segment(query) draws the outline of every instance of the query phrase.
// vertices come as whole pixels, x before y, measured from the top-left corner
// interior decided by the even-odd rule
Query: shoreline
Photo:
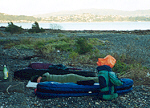
[[[135,34],[139,35],[137,34],[142,35],[146,35],[150,34],[150,29],[147,29],[143,30],[54,30],[57,31],[56,33],[72,32],[78,33],[82,32],[80,33],[87,33],[85,32],[90,33],[118,33],[123,34],[121,33],[126,34]],[[5,32],[5,28],[7,27],[3,26],[0,26],[0,32]],[[47,33],[47,32],[51,33],[49,32],[53,31],[53,29],[46,28],[42,28],[46,30],[45,32]],[[26,28],[24,29],[23,27],[23,32],[19,34],[23,34],[29,30],[30,29]]]
[[[76,31],[91,30],[99,30],[101,31],[105,30],[109,31],[110,30],[121,31],[125,31],[142,30],[150,30],[150,26],[149,28],[150,22],[117,22],[113,21],[115,22],[38,22],[40,27],[40,28],[47,29],[52,29],[56,30],[60,29],[61,30],[72,30]],[[32,25],[35,22],[13,22],[15,25],[20,26],[24,29],[31,29]],[[6,27],[8,26],[8,22],[6,23],[0,23],[0,27]]]

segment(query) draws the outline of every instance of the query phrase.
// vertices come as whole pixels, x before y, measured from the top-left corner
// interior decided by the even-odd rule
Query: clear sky
[[[71,11],[81,9],[89,9],[93,8],[98,9],[112,9],[128,11],[141,10],[145,10],[150,9],[150,0],[0,0],[0,13],[4,13],[14,15],[33,15],[49,13],[61,11],[65,11],[67,10]]]

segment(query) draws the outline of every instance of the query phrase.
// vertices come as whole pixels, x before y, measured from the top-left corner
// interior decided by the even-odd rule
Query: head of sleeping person
[[[37,83],[46,81],[46,77],[41,77],[40,75],[36,75],[32,77],[31,78],[31,82],[37,82]]]

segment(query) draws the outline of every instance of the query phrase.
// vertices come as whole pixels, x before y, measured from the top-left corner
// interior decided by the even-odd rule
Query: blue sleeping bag
[[[42,82],[37,85],[36,95],[41,98],[59,97],[63,97],[78,96],[83,96],[98,95],[100,87],[99,89],[99,83],[94,83],[94,85],[79,85],[75,83],[61,83],[52,81],[48,81],[46,82]],[[119,94],[121,94],[129,92],[134,88],[132,88],[133,82],[133,80],[126,78],[122,78],[121,80],[125,83],[121,86],[116,86],[115,88],[115,92]]]

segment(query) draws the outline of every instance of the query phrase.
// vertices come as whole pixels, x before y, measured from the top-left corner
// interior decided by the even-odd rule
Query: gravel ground
[[[102,101],[91,96],[77,97],[65,97],[59,98],[41,99],[35,96],[33,93],[34,90],[30,88],[25,88],[25,91],[22,93],[14,92],[10,92],[10,94],[0,92],[0,108],[6,108],[4,107],[13,108],[31,108],[35,107],[48,108],[48,107],[52,108],[63,107],[70,108],[74,108],[78,107],[83,108],[91,107],[96,108],[102,108],[100,107],[107,108],[132,108],[136,107],[141,108],[149,108],[150,106],[150,87],[148,86],[140,85],[138,86],[134,86],[132,91],[129,93],[122,95],[120,95],[117,99],[110,101]],[[124,54],[129,54],[133,57],[138,58],[142,58],[143,60],[142,64],[145,66],[150,67],[150,35],[144,35],[122,34],[115,34],[111,33],[101,34],[94,34],[80,33],[76,35],[79,36],[84,36],[88,38],[95,37],[105,42],[107,41],[108,42],[106,46],[100,46],[99,48],[103,54],[108,54],[109,52],[113,53]],[[3,69],[3,64],[7,64],[9,71],[9,75],[12,76],[14,71],[19,70],[26,67],[32,62],[56,63],[58,63],[54,61],[50,61],[39,57],[32,58],[31,60],[24,60],[20,57],[16,58],[18,59],[12,58],[17,56],[18,55],[17,51],[13,48],[9,49],[3,49],[3,42],[1,42],[0,51],[0,63],[0,68],[1,74]],[[27,33],[25,34],[15,35],[17,34],[11,35],[6,33],[2,33],[6,35],[4,36],[0,36],[0,40],[18,40],[22,37],[33,37],[38,38],[42,36],[43,38],[46,37],[57,36],[54,34],[52,35],[47,33],[39,34],[32,34],[32,35]],[[29,56],[34,54],[34,51],[30,50],[17,50],[22,54],[24,54]],[[80,68],[91,70],[94,70],[96,66],[80,66]],[[66,33],[65,35],[69,36],[73,36],[73,34]],[[27,82],[27,81],[19,81],[25,83],[26,86]]]
[[[73,97],[62,97],[46,99],[41,99],[37,97],[33,94],[33,89],[30,89],[26,88],[24,92],[25,93],[19,93],[15,92],[8,94],[0,92],[0,107],[3,108],[21,108],[19,107],[26,108],[32,108],[36,107],[45,108],[58,108],[62,107],[69,108],[107,108],[149,108],[150,106],[150,87],[141,85],[142,86],[135,86],[132,91],[128,93],[123,95],[118,95],[120,96],[116,99],[111,101],[104,101],[97,99],[96,100],[94,96]]]

